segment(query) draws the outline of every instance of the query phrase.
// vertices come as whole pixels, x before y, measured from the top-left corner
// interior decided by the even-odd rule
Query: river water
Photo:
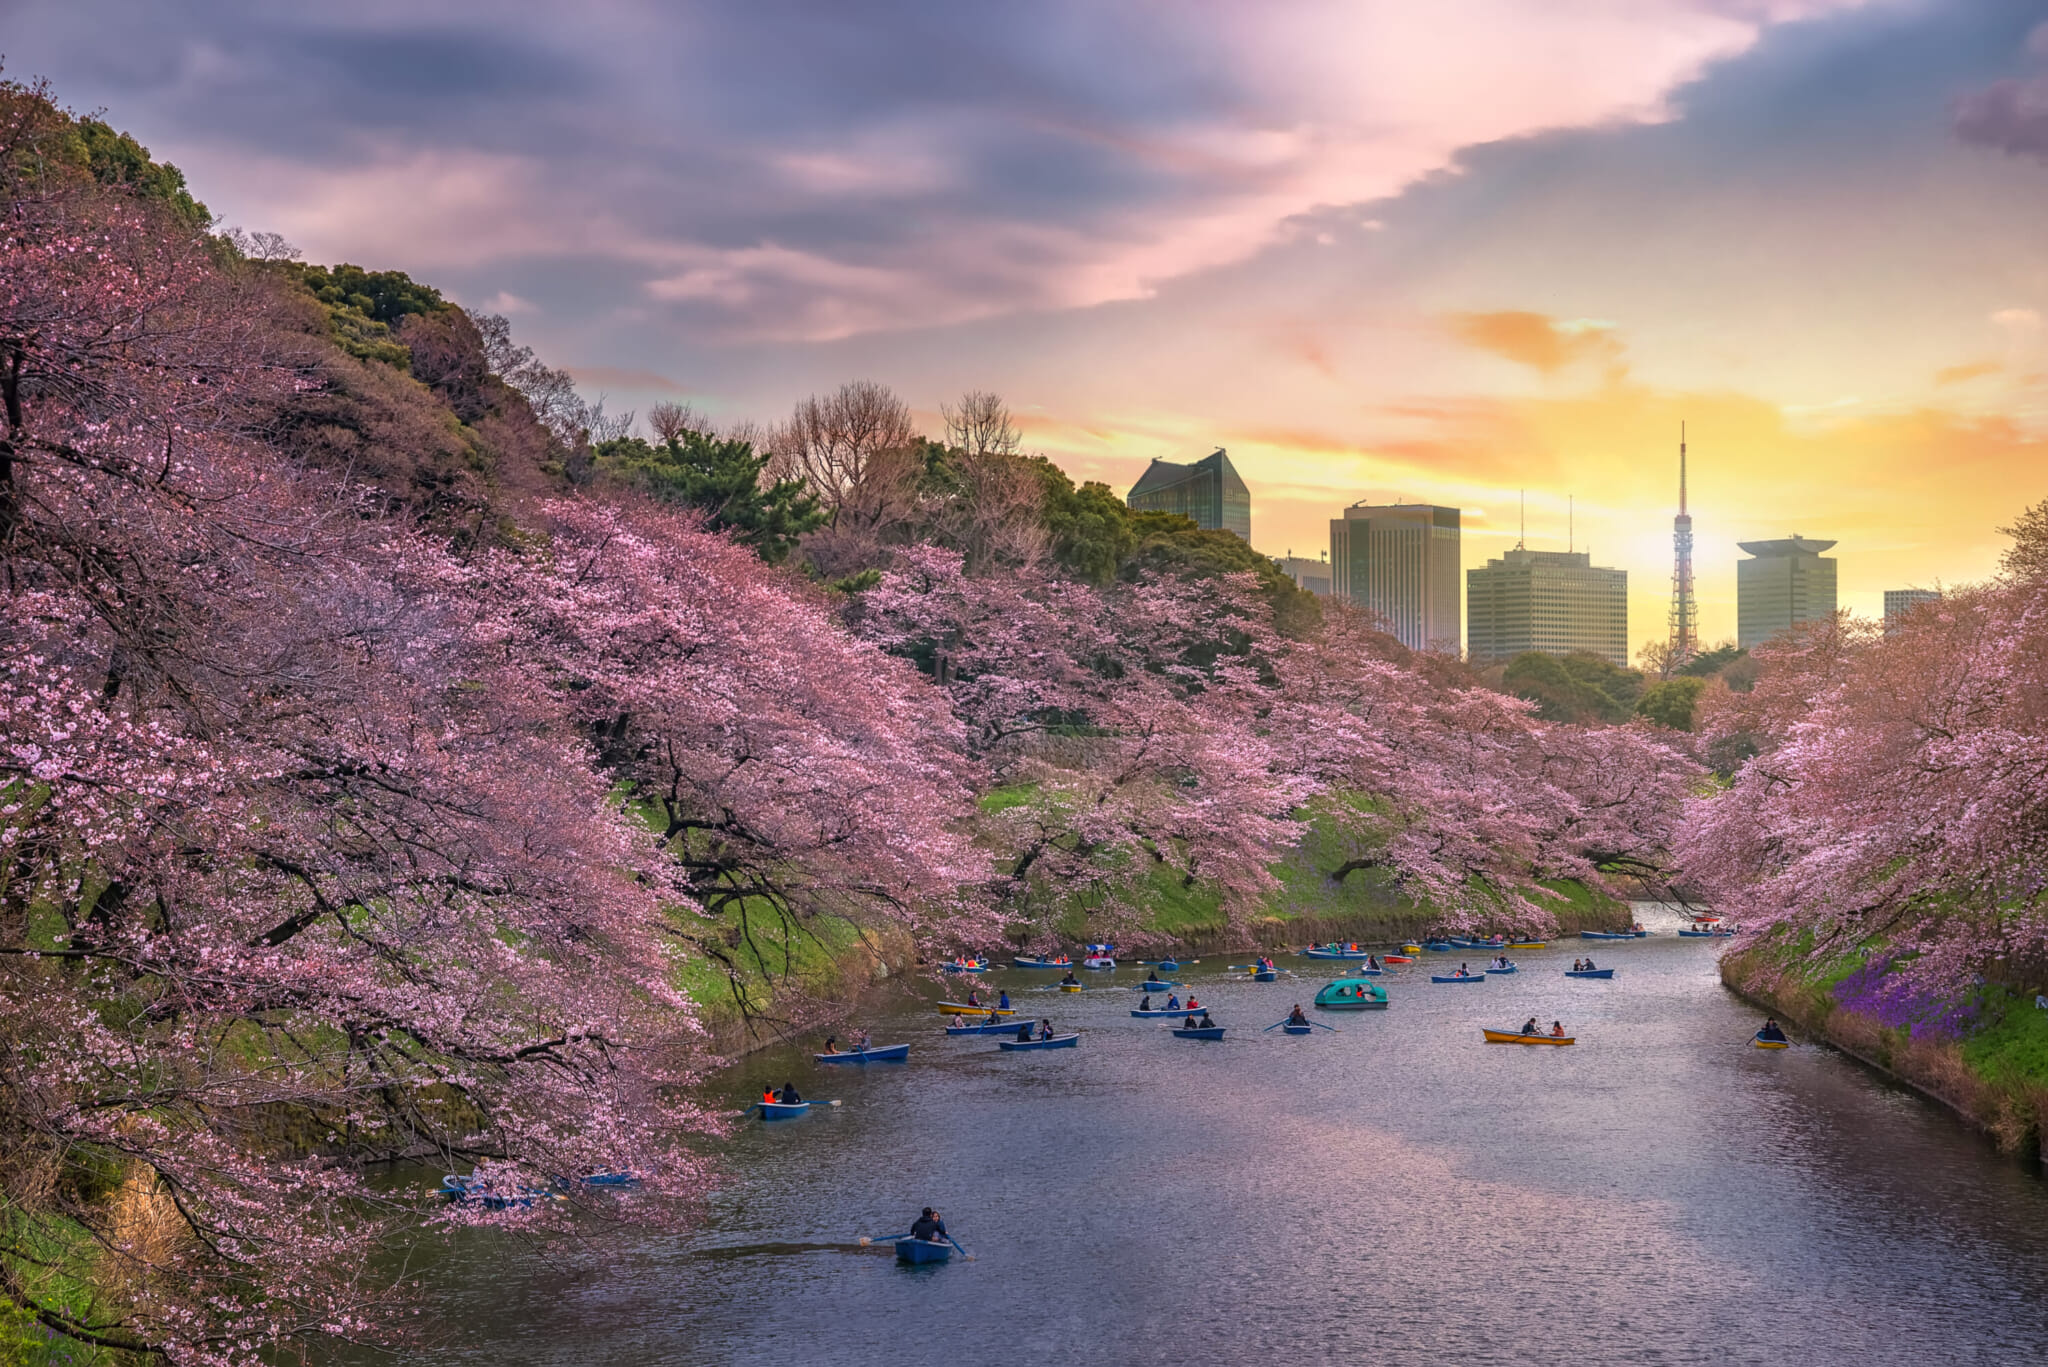
[[[1471,987],[1429,984],[1439,954],[1386,980],[1392,1007],[1370,1014],[1313,1013],[1343,1033],[1258,1034],[1340,966],[1282,957],[1301,976],[1270,985],[1223,981],[1227,957],[1182,971],[1230,1034],[1221,1044],[1184,1042],[1129,1014],[1143,970],[1091,975],[1079,996],[1029,990],[1054,975],[991,974],[1027,1011],[1085,1031],[1078,1049],[1006,1055],[989,1038],[945,1039],[932,1013],[908,1010],[871,1019],[877,1043],[912,1041],[908,1064],[818,1068],[796,1049],[753,1055],[730,1074],[733,1106],[783,1080],[844,1105],[773,1125],[750,1120],[728,1145],[729,1178],[689,1236],[634,1234],[537,1258],[493,1234],[467,1234],[427,1272],[430,1300],[448,1335],[419,1364],[1132,1364],[1387,1362],[1393,1364],[2003,1364],[2048,1362],[2048,1187],[1943,1112],[1819,1046],[1759,1052],[1746,1044],[1760,1017],[1717,983],[1718,942],[1677,939],[1651,914],[1656,938],[1516,952],[1522,973]],[[901,1229],[931,1203],[976,1261],[910,1269],[854,1240]],[[1480,1027],[1513,1028],[1529,1015],[1562,1019],[1580,1043],[1563,1049],[1483,1045]],[[1612,982],[1565,980],[1560,971],[1582,952],[1620,970]]]

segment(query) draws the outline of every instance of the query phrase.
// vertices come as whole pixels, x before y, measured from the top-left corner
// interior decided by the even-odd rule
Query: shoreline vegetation
[[[1721,981],[1731,992],[1773,1015],[1800,1034],[1829,1045],[1901,1085],[1937,1103],[1992,1138],[2001,1152],[2048,1163],[2048,1014],[2033,999],[1987,985],[1959,1012],[1924,1014],[1919,1021],[1897,1019],[1895,1013],[1860,1008],[1854,987],[1873,965],[1867,953],[1811,960],[1791,944],[1768,942],[1729,952],[1720,962]]]

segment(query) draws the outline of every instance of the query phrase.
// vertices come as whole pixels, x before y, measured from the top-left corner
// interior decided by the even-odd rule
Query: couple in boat
[[[802,1104],[803,1099],[793,1083],[785,1083],[780,1089],[770,1088],[764,1090],[763,1101],[772,1104],[793,1105]]]
[[[1589,957],[1582,959],[1575,959],[1572,971],[1595,971],[1596,966],[1593,960]]]
[[[1519,1033],[1526,1036],[1534,1036],[1543,1034],[1536,1018],[1532,1017],[1525,1022]],[[1563,1038],[1565,1034],[1560,1021],[1553,1021],[1549,1034],[1552,1038]]]
[[[1206,1009],[1202,1011],[1199,1021],[1192,1013],[1193,1005],[1191,1000],[1190,1007],[1190,1013],[1186,1017],[1182,1029],[1214,1028],[1214,1023]]]
[[[1037,1028],[1036,1040],[1048,1040],[1054,1037],[1054,1030],[1049,1019],[1042,1019]],[[1021,1024],[1018,1028],[1017,1040],[1021,1043],[1032,1042],[1034,1038],[1033,1027],[1028,1021]]]

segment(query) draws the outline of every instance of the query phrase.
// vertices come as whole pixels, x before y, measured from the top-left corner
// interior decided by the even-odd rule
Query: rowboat
[[[1547,947],[1547,942],[1539,941],[1525,941],[1521,942],[1510,942],[1501,947],[1520,950],[1539,949]]]
[[[1313,1026],[1306,1024],[1290,1024],[1282,1025],[1283,1033],[1290,1035],[1306,1035],[1313,1033]]]
[[[1755,1038],[1751,1041],[1758,1049],[1785,1049],[1789,1047],[1789,1040],[1768,1040],[1760,1038]]]
[[[1565,970],[1565,976],[1573,978],[1600,979],[1611,979],[1615,971],[1612,967],[1599,969],[1581,970]]]
[[[1351,950],[1310,947],[1300,951],[1302,957],[1323,960],[1364,960],[1371,957],[1371,951],[1363,950]]]
[[[1457,947],[1453,943],[1446,941],[1427,941],[1420,947],[1424,950],[1435,952],[1446,952]]]
[[[1138,986],[1136,990],[1149,993],[1169,992],[1175,990],[1180,984],[1153,979],[1149,979]]]
[[[1203,1008],[1196,1008],[1192,1013],[1185,1008],[1159,1008],[1145,1009],[1133,1008],[1130,1013],[1133,1017],[1144,1018],[1182,1017],[1192,1014],[1199,1016],[1202,1012]]]
[[[1513,974],[1518,972],[1518,966],[1511,964],[1505,967],[1488,967],[1483,971],[1488,974],[1498,975]]]
[[[1176,1038],[1199,1040],[1221,1040],[1224,1036],[1225,1026],[1210,1026],[1189,1028],[1185,1027],[1176,1027],[1171,1032]]]
[[[1718,924],[1723,918],[1720,914],[1707,912],[1695,912],[1690,915],[1690,919],[1696,924]]]
[[[1014,1016],[1015,1010],[1006,1008],[994,1008],[988,1006],[948,1001],[942,1001],[937,1004],[938,1011],[946,1014],[959,1015],[985,1015],[993,1009],[998,1016]]]
[[[1013,967],[1020,969],[1039,970],[1068,968],[1072,966],[1072,960],[1064,956],[1054,959],[1020,957],[1013,957]]]
[[[947,1025],[946,1035],[960,1037],[991,1034],[1005,1034],[1014,1035],[1019,1027],[1015,1022],[1001,1021],[1003,1022],[984,1022],[975,1024]]]
[[[992,965],[986,960],[979,959],[975,960],[956,960],[940,964],[942,971],[954,973],[984,973],[990,971]]]
[[[1318,1009],[1335,1010],[1364,1010],[1385,1009],[1389,1003],[1386,990],[1377,983],[1356,977],[1343,977],[1324,985],[1315,995],[1313,1003]]]
[[[1034,1039],[1029,1041],[1013,1040],[999,1040],[999,1048],[1005,1051],[1018,1051],[1076,1047],[1080,1037],[1078,1031],[1056,1035],[1049,1039]]]
[[[1397,954],[1389,954],[1382,956],[1384,963],[1415,963],[1413,952],[1420,952],[1415,950],[1409,953]]]
[[[1063,983],[1059,985],[1059,991],[1070,993],[1077,993],[1083,990],[1081,984],[1077,983]]]
[[[586,1175],[575,1179],[584,1185],[606,1187],[630,1187],[640,1185],[641,1179],[638,1174],[628,1171],[611,1170]]]
[[[1487,980],[1484,974],[1463,976],[1451,975],[1432,975],[1431,982],[1441,984],[1459,984],[1482,983]]]
[[[474,1203],[493,1210],[530,1207],[538,1201],[567,1198],[539,1187],[520,1186],[505,1192],[498,1191],[472,1175],[447,1174],[438,1193],[457,1204]]]
[[[1648,930],[1625,932],[1581,931],[1580,935],[1581,939],[1610,941],[1629,940],[1648,937]]]
[[[1278,969],[1262,969],[1254,972],[1252,976],[1254,981],[1261,982],[1276,982],[1279,975]]]
[[[949,1261],[953,1250],[949,1243],[909,1237],[895,1241],[896,1256],[899,1261],[912,1264],[933,1263],[944,1263]]]
[[[1419,944],[1405,944],[1401,947],[1403,954],[1413,955],[1422,952],[1422,946]]]
[[[765,1122],[799,1117],[807,1113],[811,1106],[811,1102],[784,1103],[761,1101],[756,1103]]]
[[[1177,961],[1167,959],[1160,961],[1154,966],[1156,970],[1163,972],[1176,972],[1180,966]]]
[[[1486,1042],[1493,1043],[1564,1046],[1575,1044],[1575,1036],[1554,1036],[1542,1034],[1529,1034],[1483,1029],[1483,1034]]]
[[[1676,934],[1681,937],[1692,938],[1733,938],[1736,932],[1731,930],[1707,929],[1680,929]]]
[[[906,1059],[910,1048],[909,1043],[896,1045],[814,1054],[815,1061],[822,1063],[860,1063],[902,1060]]]

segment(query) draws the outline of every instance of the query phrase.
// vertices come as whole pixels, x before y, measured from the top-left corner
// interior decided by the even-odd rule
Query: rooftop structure
[[[1886,635],[1892,634],[1910,613],[1923,604],[1941,600],[1942,594],[1937,590],[1914,588],[1885,590],[1883,597],[1883,624]]]
[[[1175,513],[1190,517],[1201,528],[1227,530],[1249,543],[1250,539],[1250,501],[1248,488],[1221,447],[1211,455],[1188,465],[1154,459],[1132,488],[1125,502],[1134,510]]]
[[[1275,563],[1300,589],[1322,596],[1329,596],[1332,586],[1332,568],[1327,559],[1312,559],[1294,556],[1290,551],[1287,556],[1276,559]]]

